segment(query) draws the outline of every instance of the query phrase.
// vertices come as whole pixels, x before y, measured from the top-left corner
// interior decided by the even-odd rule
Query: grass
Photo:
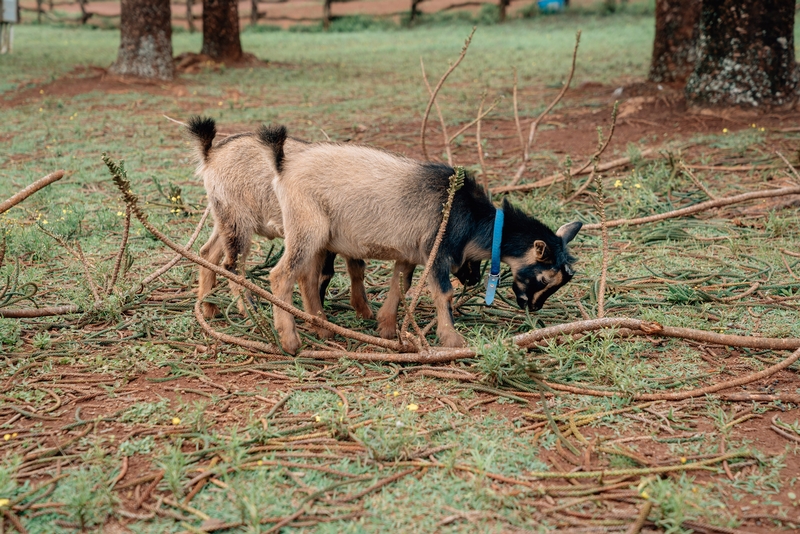
[[[0,426],[0,511],[14,512],[30,533],[126,528],[133,532],[194,532],[217,519],[230,532],[266,532],[282,519],[303,512],[284,532],[502,532],[587,526],[628,528],[645,498],[655,503],[649,519],[663,532],[689,532],[691,520],[724,527],[751,528],[748,512],[795,517],[797,448],[768,430],[775,410],[786,410],[775,425],[797,435],[797,409],[781,403],[738,405],[709,398],[651,405],[623,397],[549,396],[545,411],[536,379],[631,393],[688,389],[764,368],[783,356],[767,351],[699,346],[676,340],[623,339],[600,333],[526,352],[507,342],[512,334],[595,314],[601,257],[599,235],[583,231],[574,246],[580,273],[537,314],[520,313],[509,297],[511,280],[505,273],[495,307],[482,306],[481,287],[463,293],[456,323],[479,353],[476,358],[433,370],[474,375],[475,380],[440,379],[424,367],[286,358],[276,361],[206,338],[192,314],[196,270],[183,262],[137,295],[138,282],[172,256],[134,221],[123,273],[111,296],[91,314],[30,320],[0,319],[3,388]],[[45,228],[86,251],[93,281],[102,287],[111,275],[122,232],[124,208],[100,159],[101,152],[123,159],[153,223],[181,242],[191,234],[206,204],[180,129],[160,117],[209,114],[227,131],[265,121],[284,121],[300,137],[346,140],[365,124],[367,142],[419,157],[417,131],[427,97],[418,69],[421,55],[433,81],[458,54],[470,23],[451,21],[404,30],[386,29],[330,33],[244,32],[244,48],[271,63],[265,68],[206,70],[164,86],[130,86],[107,92],[86,67],[106,67],[114,58],[119,34],[113,31],[26,25],[17,28],[15,54],[0,59],[0,99],[5,120],[0,132],[0,199],[58,167],[70,175],[0,217],[6,241],[1,307],[28,307],[74,303],[91,308],[93,299],[81,264],[39,228]],[[611,231],[612,258],[606,307],[610,314],[733,334],[800,337],[797,276],[800,261],[779,251],[800,249],[797,211],[776,206],[758,212],[732,210]],[[491,120],[510,126],[512,68],[518,68],[523,118],[541,110],[565,75],[577,27],[584,30],[575,81],[598,81],[611,88],[645,77],[653,24],[652,17],[625,15],[548,17],[480,27],[465,60],[446,85],[441,100],[449,125],[472,120],[483,90],[502,100]],[[606,180],[609,218],[636,217],[707,199],[687,176],[676,170],[675,155],[640,161]],[[696,147],[682,155],[692,162],[738,164],[772,163],[775,146],[791,155],[797,135],[746,127],[686,136]],[[628,477],[617,490],[603,489],[599,480],[545,482],[530,473],[571,470],[585,461],[565,449],[588,451],[589,469],[673,465],[721,454],[721,438],[726,450],[754,456],[729,461],[733,482],[719,465],[687,473]],[[569,192],[558,186],[511,199],[550,225],[597,219],[590,199],[562,205]],[[229,315],[212,321],[218,331],[264,341],[272,339],[270,308],[258,307],[258,319],[238,316],[224,283],[213,297]],[[504,184],[517,166],[513,128],[485,134],[489,161]],[[349,283],[340,264],[329,293],[328,315],[341,324],[373,333],[376,322],[356,320],[348,304]],[[699,174],[720,196],[767,186],[776,173]],[[269,270],[279,258],[281,244],[259,241],[254,249],[251,278],[267,288]],[[558,107],[559,121],[568,122],[609,104],[600,98],[581,96]],[[391,266],[372,261],[366,278],[371,303],[383,300]],[[754,384],[752,391],[797,393],[796,365],[775,384]],[[537,152],[530,177],[559,169],[564,153]],[[174,34],[175,53],[199,50],[199,35]],[[73,95],[60,87],[78,77],[100,85]],[[474,167],[474,152],[466,135],[456,156]],[[756,295],[722,302],[747,290],[755,280],[762,284]],[[434,314],[427,296],[418,309],[423,323]],[[200,487],[189,483],[205,472],[214,473]],[[303,340],[313,349],[321,343],[309,333]],[[358,346],[338,338],[343,349]]]

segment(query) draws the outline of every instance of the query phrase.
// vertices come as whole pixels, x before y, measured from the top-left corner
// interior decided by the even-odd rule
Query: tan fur
[[[227,269],[242,273],[248,256],[253,234],[272,239],[284,236],[282,212],[274,191],[272,183],[277,172],[273,156],[253,134],[245,134],[231,137],[218,143],[209,150],[206,158],[199,142],[195,142],[195,156],[198,163],[196,174],[203,179],[214,222],[214,229],[210,238],[201,249],[201,256],[215,264],[221,264]],[[363,284],[363,268],[356,262],[348,260],[347,264],[352,283],[351,302],[358,315],[365,318],[372,318],[372,313],[366,300],[366,294]],[[200,268],[198,294],[198,299],[202,300],[216,286],[216,274],[208,269]],[[297,156],[312,145],[289,138],[284,145],[285,157],[287,161]],[[203,316],[212,317],[219,311],[214,304],[202,303]],[[306,278],[301,282],[309,284],[309,293],[319,293],[310,289],[313,284],[319,285],[319,270],[315,279]],[[236,297],[241,295],[241,287],[231,283],[231,290]],[[311,312],[323,316],[321,304]],[[240,311],[245,312],[243,301],[240,297],[238,304]],[[230,245],[233,240],[239,241],[237,246]]]
[[[271,283],[277,297],[290,302],[294,280],[308,270],[313,261],[308,255],[324,248],[345,256],[398,261],[390,290],[378,316],[380,336],[390,338],[396,335],[397,307],[402,297],[400,273],[410,273],[413,266],[426,264],[431,244],[440,222],[441,199],[421,189],[418,182],[421,166],[419,162],[400,156],[365,147],[353,145],[319,144],[305,150],[301,156],[287,161],[282,172],[274,181],[275,192],[282,207],[286,229],[286,253],[271,274]],[[450,295],[438,294],[434,284],[429,281],[436,303],[438,321],[437,333],[445,346],[463,346],[463,340],[453,327],[449,309]],[[300,346],[292,315],[275,308],[274,317],[284,350],[292,352]],[[483,259],[489,257],[484,250]]]

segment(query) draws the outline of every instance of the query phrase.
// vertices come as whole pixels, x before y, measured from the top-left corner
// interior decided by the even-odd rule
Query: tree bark
[[[699,106],[741,106],[745,107],[776,106],[781,107],[795,103],[797,99],[798,80],[794,48],[794,28],[795,0],[765,0],[746,2],[739,0],[704,0],[702,5],[700,35],[698,45],[698,61],[685,89],[688,103]]]
[[[243,55],[240,39],[238,4],[237,0],[203,0],[203,11],[202,15],[203,31],[203,41],[201,53],[209,56],[215,60],[223,62],[235,62],[241,60]]]
[[[656,30],[651,65],[648,79],[653,82],[685,82],[693,70],[695,65],[697,54],[696,46],[699,33],[699,23],[702,2],[695,0],[656,0]]]
[[[117,60],[109,69],[113,74],[151,79],[170,80],[174,77],[174,66],[171,41],[171,16],[169,0],[121,0],[121,40]]]

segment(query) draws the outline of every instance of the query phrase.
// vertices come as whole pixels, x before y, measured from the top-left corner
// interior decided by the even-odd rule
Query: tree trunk
[[[694,68],[697,56],[696,50],[702,1],[693,0],[657,0],[656,7],[656,30],[651,65],[648,80],[655,82],[685,82]]]
[[[238,2],[234,0],[203,0],[203,11],[202,15],[203,31],[203,42],[201,52],[218,61],[227,62],[235,62],[241,60],[243,55],[240,39],[238,8]]]
[[[153,79],[170,80],[174,77],[174,64],[172,54],[170,1],[166,0],[121,0],[121,41],[117,59],[110,68],[110,72],[119,75]]]
[[[786,106],[796,102],[798,82],[793,33],[794,28],[795,0],[765,0],[746,2],[739,0],[703,0],[697,64],[687,83],[685,96],[690,104],[701,106]]]
[[[505,22],[507,15],[507,10],[512,0],[500,0],[499,5],[499,13],[498,17],[500,23]]]

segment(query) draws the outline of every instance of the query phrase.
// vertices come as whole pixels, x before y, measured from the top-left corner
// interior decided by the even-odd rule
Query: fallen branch
[[[527,142],[523,147],[523,160],[518,169],[510,185],[514,186],[519,182],[527,166],[531,146],[535,137],[536,132],[540,123],[544,118],[561,100],[569,88],[575,71],[577,54],[579,46],[581,34],[580,29],[576,33],[576,39],[572,59],[571,68],[568,75],[568,79],[555,99],[550,104],[530,125],[529,134]],[[516,82],[515,84],[515,94],[516,92]],[[515,83],[516,81],[516,72],[515,74]]]
[[[5,201],[0,204],[0,214],[4,213],[36,192],[56,181],[60,180],[65,175],[65,171],[61,170],[58,170],[40,179],[26,187]]]
[[[687,339],[711,344],[759,349],[778,350],[794,350],[800,348],[800,338],[767,338],[724,334],[687,328],[663,326],[658,323],[623,317],[621,318],[605,318],[580,321],[553,326],[518,335],[513,338],[514,342],[522,348],[527,348],[539,342],[561,336],[612,328],[625,328],[631,330],[634,334]]]
[[[341,351],[302,351],[298,353],[298,357],[325,360],[338,360],[344,358],[353,360],[364,361],[394,363],[446,363],[461,359],[475,357],[475,352],[470,349],[451,349],[434,347],[417,353],[368,353]]]
[[[62,306],[50,307],[43,308],[21,309],[0,309],[0,317],[5,318],[33,318],[49,316],[65,315],[78,313],[82,313],[81,308],[75,305],[66,305]]]
[[[565,176],[561,173],[557,173],[532,183],[526,184],[503,186],[492,188],[491,191],[494,194],[530,191],[542,187],[546,187],[564,180]],[[632,157],[623,157],[598,166],[597,170],[601,172],[632,163]],[[638,157],[646,157],[651,155],[657,151],[656,147],[642,150]],[[570,178],[583,174],[589,174],[588,165],[586,168],[570,173]]]
[[[659,214],[643,217],[631,219],[619,219],[606,222],[608,227],[625,226],[631,226],[645,224],[673,218],[685,216],[711,209],[726,206],[757,199],[777,197],[798,194],[800,194],[800,186],[770,190],[749,192],[738,195],[711,200],[687,207]],[[601,224],[596,223],[582,225],[584,230],[595,230],[601,228]]]
[[[263,352],[269,354],[282,354],[282,351],[276,346],[271,344],[267,344],[257,341],[241,338],[218,332],[211,327],[205,320],[202,314],[201,307],[201,301],[198,299],[195,304],[194,309],[194,315],[204,332],[214,338],[227,343],[237,345],[247,349]]]

